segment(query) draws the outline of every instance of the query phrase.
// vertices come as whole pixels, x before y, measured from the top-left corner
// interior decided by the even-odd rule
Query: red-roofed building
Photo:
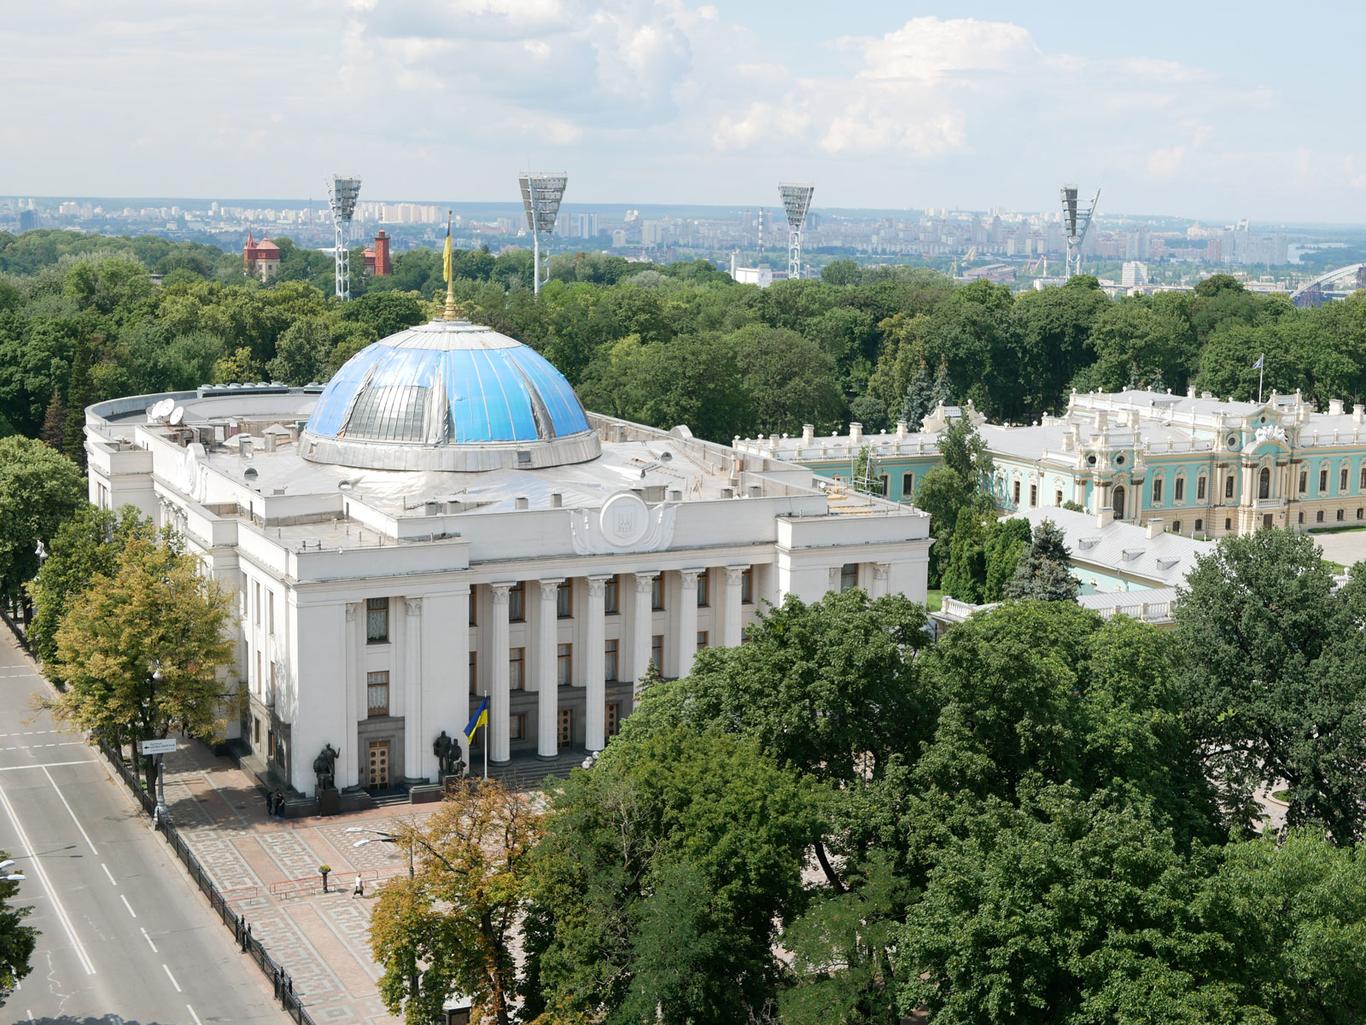
[[[243,251],[244,274],[257,277],[264,283],[272,279],[279,270],[281,257],[280,248],[270,241],[265,239],[258,243],[249,232]]]
[[[382,228],[376,235],[372,246],[363,252],[366,271],[374,277],[388,276],[392,274],[392,268],[390,254],[390,239]]]

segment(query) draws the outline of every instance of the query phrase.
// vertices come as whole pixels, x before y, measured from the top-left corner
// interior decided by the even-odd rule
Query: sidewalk
[[[386,830],[401,822],[422,820],[439,806],[432,804],[360,812],[328,818],[298,819],[283,823],[267,819],[263,792],[228,759],[215,757],[202,743],[181,741],[178,751],[165,759],[165,791],[173,822],[230,904],[247,918],[253,933],[293,977],[295,989],[318,1023],[399,1025],[400,1019],[386,1013],[375,989],[381,970],[369,954],[368,928],[373,897],[380,880],[407,872],[407,852],[381,841],[355,849],[356,835],[343,832],[349,825]],[[366,878],[366,898],[352,899],[351,890],[357,871]],[[318,868],[322,864],[331,865],[330,894],[323,895]]]

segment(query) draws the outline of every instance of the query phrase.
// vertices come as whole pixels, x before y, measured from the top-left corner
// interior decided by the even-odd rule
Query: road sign
[[[143,740],[139,742],[140,753],[145,756],[174,753],[176,749],[176,741],[173,737],[164,739],[153,739]]]

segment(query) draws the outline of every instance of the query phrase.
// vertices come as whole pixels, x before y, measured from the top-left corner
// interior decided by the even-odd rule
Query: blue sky
[[[1364,84],[1359,51],[1366,15],[1344,7],[1301,24],[1283,3],[946,3],[610,0],[284,0],[248,10],[224,0],[47,0],[6,14],[7,58],[0,68],[11,145],[0,147],[0,193],[318,197],[329,171],[360,172],[368,198],[515,199],[515,173],[524,167],[567,170],[575,202],[774,203],[779,178],[811,180],[819,206],[1050,209],[1062,180],[1103,188],[1102,211],[1185,215],[1208,219],[1366,221],[1366,158],[1354,114]]]

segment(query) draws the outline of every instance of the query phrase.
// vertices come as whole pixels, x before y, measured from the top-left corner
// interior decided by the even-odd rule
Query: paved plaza
[[[200,743],[183,743],[175,755],[166,758],[166,794],[173,820],[227,900],[248,919],[254,934],[293,977],[295,989],[318,1023],[399,1023],[382,1006],[375,988],[382,969],[370,957],[367,932],[377,882],[407,872],[407,852],[381,841],[354,848],[358,835],[343,831],[354,826],[384,830],[406,821],[420,821],[438,805],[379,809],[333,817],[276,822],[267,817],[263,793],[228,759],[215,757]],[[322,894],[318,866],[331,865],[330,893]],[[351,892],[357,872],[366,880],[366,898],[354,899]]]

